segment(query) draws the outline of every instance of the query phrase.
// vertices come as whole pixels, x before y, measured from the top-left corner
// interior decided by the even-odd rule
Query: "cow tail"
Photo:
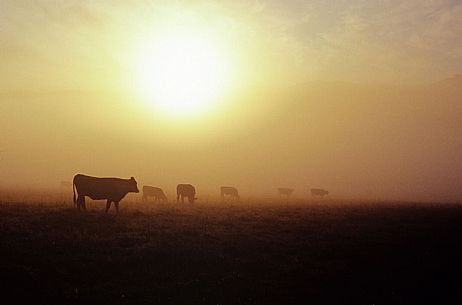
[[[76,200],[75,185],[75,181],[73,181],[73,200],[74,204],[76,204]]]

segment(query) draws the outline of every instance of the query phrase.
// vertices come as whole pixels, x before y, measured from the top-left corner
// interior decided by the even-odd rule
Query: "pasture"
[[[0,202],[0,274],[2,304],[281,304],[460,304],[462,297],[462,205],[450,204],[320,201],[242,201],[225,204],[220,201],[190,204],[159,204],[124,201],[119,215],[115,217],[113,209],[108,216],[104,214],[105,202],[89,202],[87,213],[79,213],[68,203]]]

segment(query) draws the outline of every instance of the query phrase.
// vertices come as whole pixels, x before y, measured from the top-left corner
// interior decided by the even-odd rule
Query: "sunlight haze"
[[[178,182],[192,182],[202,193],[215,194],[220,185],[237,185],[243,196],[275,196],[278,186],[294,186],[296,196],[306,198],[309,187],[326,187],[334,198],[354,198],[429,201],[462,201],[462,76],[462,3],[455,1],[139,1],[5,1],[0,4],[0,188],[54,186],[78,173],[100,176],[137,177],[139,183],[163,186],[170,194]]]

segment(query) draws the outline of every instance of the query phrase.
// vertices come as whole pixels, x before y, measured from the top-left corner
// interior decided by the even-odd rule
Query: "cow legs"
[[[81,207],[81,196],[78,196],[76,202],[76,206],[78,208],[76,209],[80,211]]]
[[[106,208],[106,213],[108,213],[108,211],[110,208],[112,202],[114,202],[114,205],[116,209],[116,213],[118,214],[119,210],[119,202],[113,201],[108,199],[107,201]]]
[[[111,203],[112,201],[108,199],[107,201],[106,208],[106,213],[108,213],[109,207],[110,209]]]
[[[85,196],[79,195],[76,202],[77,208],[80,211],[82,207],[85,211],[86,210],[85,203]]]
[[[87,212],[86,211],[86,205],[85,198],[83,195],[82,198],[81,203],[80,203],[83,209],[83,211]]]

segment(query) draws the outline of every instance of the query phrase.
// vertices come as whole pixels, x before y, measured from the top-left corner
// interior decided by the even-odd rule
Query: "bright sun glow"
[[[148,41],[143,43],[142,51],[138,56],[138,61],[136,75],[137,86],[147,100],[157,109],[171,116],[195,116],[204,114],[222,97],[230,79],[231,74],[229,60],[221,44],[205,31],[194,29],[177,27],[169,29],[157,34]]]

